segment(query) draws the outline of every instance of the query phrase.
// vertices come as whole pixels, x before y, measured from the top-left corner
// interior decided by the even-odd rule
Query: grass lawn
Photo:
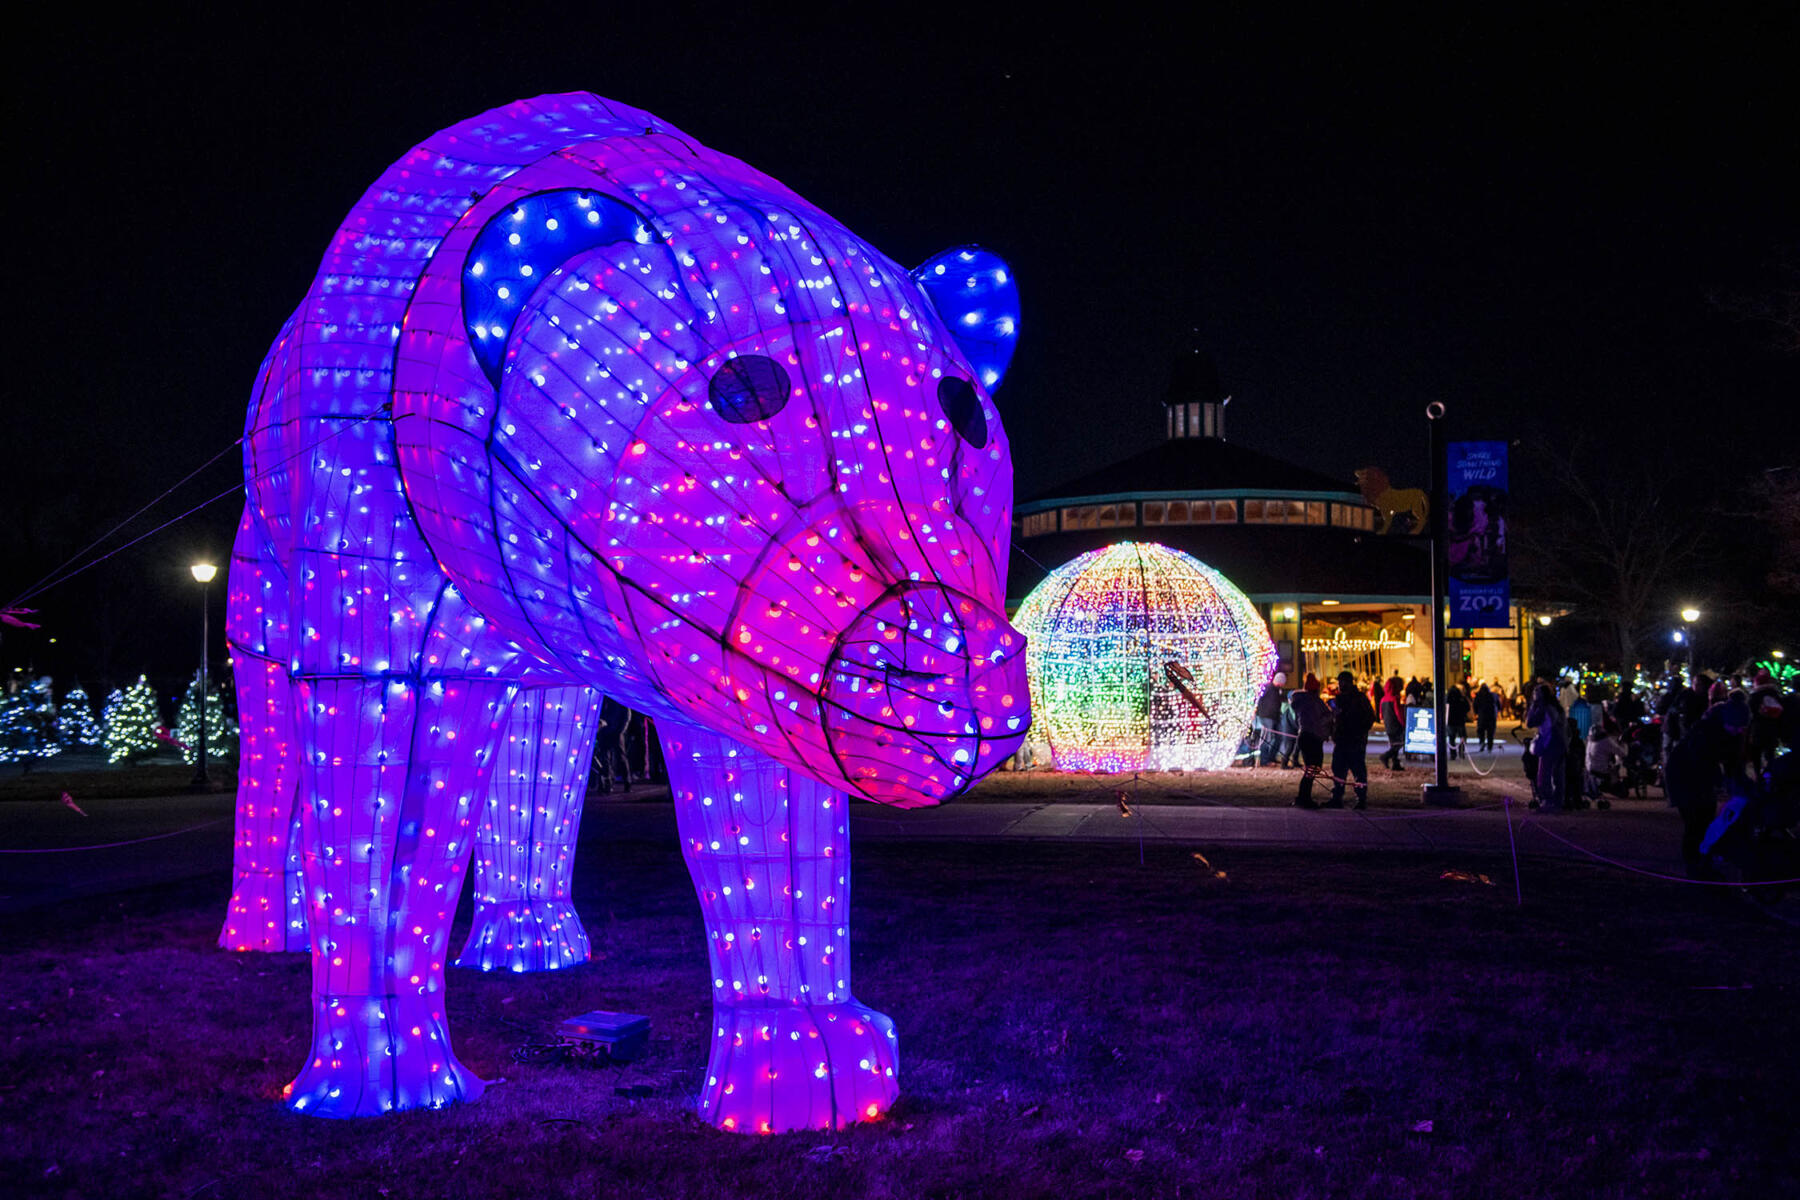
[[[11,801],[56,801],[64,792],[77,802],[93,799],[134,799],[176,795],[188,790],[196,769],[170,754],[148,762],[129,765],[105,765],[100,754],[60,755],[26,773],[15,765],[0,771],[0,803]],[[235,761],[209,763],[210,791],[234,793],[237,781]]]
[[[1180,848],[1155,845],[1141,867],[1135,847],[884,842],[858,847],[854,916],[856,993],[898,1020],[904,1097],[889,1119],[841,1133],[757,1139],[719,1133],[688,1115],[685,1099],[704,1064],[708,993],[699,911],[674,845],[585,846],[577,893],[598,961],[552,976],[452,976],[449,1004],[460,1056],[496,1085],[475,1105],[346,1124],[293,1116],[275,1102],[307,1046],[307,963],[298,956],[231,955],[213,949],[226,890],[223,877],[36,912],[0,933],[0,1192],[75,1197],[508,1196],[1081,1197],[1778,1196],[1800,1188],[1794,1132],[1800,963],[1789,928],[1762,919],[1735,897],[1559,864],[1526,862],[1526,909],[1516,909],[1503,861],[1238,849],[1210,854],[1223,879]],[[510,1050],[591,1007],[646,1012],[655,1022],[648,1056],[627,1069],[515,1063]],[[1449,869],[1489,874],[1496,885],[1441,877]],[[631,1083],[652,1089],[644,1099],[614,1094]]]
[[[1125,791],[1133,804],[1162,805],[1219,804],[1243,807],[1275,807],[1292,805],[1303,772],[1272,767],[1238,767],[1212,772],[1145,772],[1140,775],[1063,773],[1047,769],[991,773],[954,803],[1113,803],[1119,791]],[[1496,761],[1485,755],[1477,761],[1491,772],[1485,778],[1466,771],[1451,771],[1450,783],[1463,789],[1466,806],[1497,804],[1507,795],[1521,806],[1531,798],[1531,787],[1522,774],[1517,756]],[[1379,749],[1369,756],[1369,798],[1371,806],[1417,809],[1422,805],[1421,788],[1435,778],[1429,759],[1395,773],[1375,762]],[[1315,783],[1314,797],[1322,801],[1328,797],[1332,783],[1328,775]],[[1650,795],[1660,801],[1661,791],[1652,787]]]

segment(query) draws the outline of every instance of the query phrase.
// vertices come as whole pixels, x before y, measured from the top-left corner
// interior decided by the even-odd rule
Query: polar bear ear
[[[982,385],[990,394],[1000,385],[1014,352],[1020,314],[1018,291],[1011,270],[999,256],[978,246],[967,245],[940,252],[910,273],[930,299]]]
[[[492,217],[477,235],[465,260],[462,293],[464,321],[476,359],[487,376],[498,388],[511,329],[531,292],[562,263],[597,246],[615,243],[649,244],[655,239],[649,224],[635,209],[612,197],[588,189],[560,189],[526,196]]]

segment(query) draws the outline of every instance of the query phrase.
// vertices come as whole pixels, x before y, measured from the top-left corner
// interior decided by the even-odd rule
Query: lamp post
[[[1448,783],[1448,731],[1446,721],[1445,646],[1449,625],[1446,596],[1448,576],[1447,548],[1445,406],[1435,401],[1426,406],[1429,435],[1430,485],[1428,528],[1431,556],[1432,604],[1432,687],[1435,741],[1434,782],[1422,786],[1422,798],[1425,803],[1447,807],[1460,805],[1462,792]]]
[[[1686,636],[1682,639],[1685,643],[1687,652],[1687,666],[1688,686],[1693,686],[1694,679],[1693,626],[1702,616],[1701,610],[1690,605],[1682,608],[1679,615],[1687,627]]]
[[[190,791],[203,792],[211,789],[207,769],[207,721],[206,717],[208,674],[209,620],[209,584],[216,577],[217,567],[210,563],[196,563],[189,568],[193,577],[201,586],[202,636],[197,700],[198,720],[198,743],[195,775],[190,784]]]

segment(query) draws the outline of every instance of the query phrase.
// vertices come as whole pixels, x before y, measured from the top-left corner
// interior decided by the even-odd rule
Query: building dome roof
[[[1107,499],[1142,498],[1159,492],[1180,495],[1242,494],[1248,491],[1278,492],[1285,495],[1315,493],[1358,499],[1355,482],[1316,472],[1237,443],[1209,437],[1171,438],[1152,448],[1046,490],[1018,504],[1020,514],[1073,501],[1103,502]]]

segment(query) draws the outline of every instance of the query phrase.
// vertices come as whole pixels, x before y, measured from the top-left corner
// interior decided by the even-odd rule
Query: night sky
[[[391,160],[440,127],[520,96],[581,88],[649,109],[705,143],[763,168],[907,265],[960,242],[984,243],[1013,263],[1025,304],[1019,355],[998,400],[1010,428],[1020,498],[1154,443],[1172,353],[1192,335],[1210,350],[1231,393],[1230,438],[1339,476],[1372,462],[1423,483],[1424,404],[1442,399],[1463,435],[1594,439],[1692,476],[1696,490],[1736,487],[1746,471],[1794,459],[1800,428],[1800,354],[1779,352],[1774,330],[1723,310],[1709,294],[1757,294],[1777,284],[1780,255],[1800,256],[1800,36],[1794,19],[1541,18],[1470,10],[1403,25],[1183,22],[1040,24],[1023,5],[935,23],[920,5],[845,25],[795,11],[702,21],[656,5],[580,22],[570,6],[487,5],[479,21],[314,6],[283,20],[98,26],[89,8],[44,5],[9,37],[10,305],[0,604],[236,438],[255,368],[346,209]],[[202,552],[224,561],[239,502],[229,498],[35,601],[46,630],[0,640],[0,664],[116,675],[186,663],[195,600],[184,564]],[[125,533],[139,533],[232,485],[232,454]]]

